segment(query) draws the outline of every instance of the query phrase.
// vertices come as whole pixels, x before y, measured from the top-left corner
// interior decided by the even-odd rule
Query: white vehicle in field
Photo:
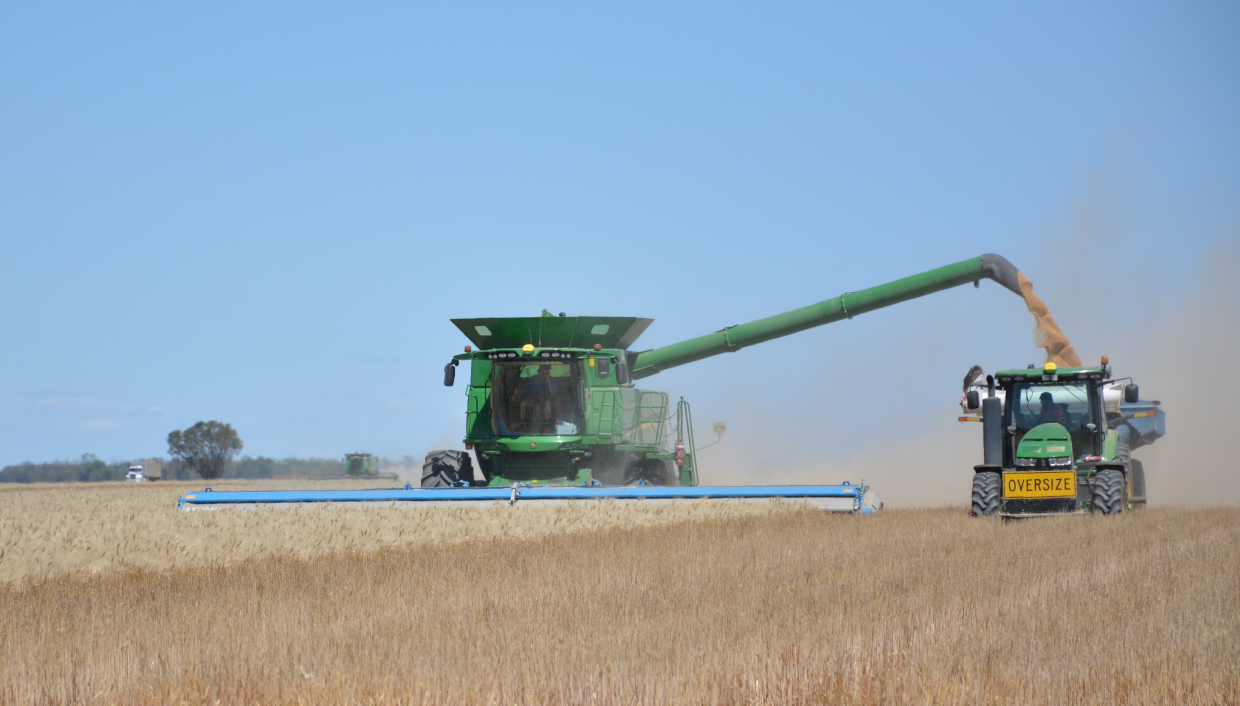
[[[157,460],[145,460],[134,463],[129,467],[125,481],[140,482],[147,480],[155,481],[160,479],[162,475],[162,463]]]

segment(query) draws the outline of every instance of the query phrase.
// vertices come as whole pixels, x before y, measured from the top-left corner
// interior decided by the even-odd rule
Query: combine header
[[[882,502],[865,487],[846,484],[835,486],[753,486],[679,487],[657,486],[595,487],[533,486],[529,484],[516,484],[508,488],[462,488],[430,489],[413,487],[352,491],[304,491],[214,492],[210,490],[186,495],[180,499],[179,508],[185,510],[203,509],[242,504],[252,507],[291,506],[326,502],[413,508],[443,505],[522,506],[608,501],[621,502],[662,502],[686,500],[710,500],[722,502],[796,502],[831,511],[869,514],[882,509]]]
[[[467,410],[464,450],[438,450],[427,455],[419,488],[385,490],[249,493],[197,493],[181,499],[184,508],[233,504],[297,504],[323,501],[421,505],[443,502],[506,503],[510,505],[597,500],[633,501],[680,500],[767,501],[777,498],[853,512],[881,509],[881,500],[862,485],[699,487],[699,467],[689,403],[681,398],[672,412],[666,392],[636,389],[632,382],[668,369],[852,317],[949,288],[990,278],[1020,296],[1017,270],[1004,257],[988,254],[885,284],[644,352],[629,349],[652,322],[650,318],[553,315],[546,311],[539,317],[453,319],[470,343],[444,367],[444,385],[453,386],[460,363],[468,365]]]

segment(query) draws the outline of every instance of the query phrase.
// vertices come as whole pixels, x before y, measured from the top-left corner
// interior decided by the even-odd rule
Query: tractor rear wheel
[[[973,481],[972,492],[971,515],[976,516],[988,516],[996,514],[999,510],[1001,499],[1001,488],[1002,484],[1000,474],[996,472],[984,471],[975,473]]]
[[[1106,515],[1122,512],[1124,506],[1125,486],[1124,474],[1120,471],[1115,469],[1106,469],[1098,472],[1094,479],[1092,494],[1093,511]]]
[[[457,450],[442,450],[430,452],[425,459],[420,487],[429,488],[438,488],[449,487],[461,481],[472,483],[473,479],[472,461],[466,452]]]

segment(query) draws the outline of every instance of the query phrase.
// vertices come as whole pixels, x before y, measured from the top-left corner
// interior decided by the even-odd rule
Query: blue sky
[[[1007,256],[1032,279],[1084,356],[1137,360],[1128,332],[1152,319],[1173,321],[1207,263],[1236,243],[1240,211],[1240,5],[1219,3],[864,4],[853,8],[816,3],[396,4],[78,5],[12,2],[0,8],[0,372],[0,464],[96,455],[119,460],[166,453],[166,433],[206,418],[233,423],[251,454],[337,456],[359,448],[397,458],[460,441],[464,389],[441,386],[441,366],[466,343],[449,317],[556,313],[652,316],[639,348],[665,344],[991,251]],[[662,374],[646,384],[692,400],[700,424],[725,418],[737,449],[851,457],[888,442],[893,411],[902,437],[919,438],[955,416],[960,377],[975,361],[991,369],[1040,361],[1021,301],[985,282]],[[1128,292],[1149,298],[1133,308]]]

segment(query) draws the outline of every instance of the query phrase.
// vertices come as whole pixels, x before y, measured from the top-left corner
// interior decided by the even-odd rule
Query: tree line
[[[28,462],[6,466],[0,469],[0,482],[9,483],[78,482],[118,481],[125,480],[130,462],[106,462],[90,454],[84,454],[80,459],[36,463]],[[289,475],[317,476],[341,474],[345,472],[344,462],[337,459],[291,457],[282,459],[244,456],[230,461],[223,466],[221,478],[258,479]],[[185,463],[172,459],[156,458],[163,461],[163,480],[202,480],[201,475]]]
[[[279,460],[267,457],[235,457],[244,445],[235,429],[231,425],[212,420],[199,422],[184,430],[173,430],[167,437],[169,460],[158,459],[163,465],[162,478],[170,480],[183,480],[229,478],[258,479],[289,475],[313,476],[342,474],[349,470],[341,460],[313,458],[303,459],[291,457]],[[0,472],[0,482],[21,483],[46,482],[86,482],[124,480],[131,464],[122,462],[106,463],[91,454],[85,454],[76,462],[64,461],[36,464],[28,462],[4,467]],[[388,465],[385,460],[380,460],[380,465]]]

